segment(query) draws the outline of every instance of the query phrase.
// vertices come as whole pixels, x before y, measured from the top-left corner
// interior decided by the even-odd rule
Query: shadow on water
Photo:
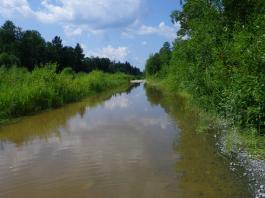
[[[4,146],[3,142],[7,141],[16,144],[17,147],[26,142],[36,138],[43,139],[47,139],[51,136],[55,136],[60,138],[60,128],[64,128],[67,123],[71,117],[78,115],[82,118],[86,112],[88,108],[92,108],[101,105],[104,101],[108,100],[113,97],[118,96],[124,93],[129,94],[132,90],[140,85],[136,83],[121,88],[109,90],[87,98],[79,102],[65,105],[61,108],[55,109],[51,111],[47,111],[31,116],[25,117],[18,121],[17,122],[4,125],[0,125],[0,140],[1,142],[0,149],[4,150]]]
[[[172,120],[176,123],[181,132],[174,142],[172,147],[179,156],[179,159],[176,163],[176,172],[178,173],[179,177],[178,189],[181,189],[182,195],[181,197],[226,197],[237,198],[251,197],[252,193],[248,186],[247,180],[243,175],[242,170],[237,170],[233,173],[229,168],[229,161],[223,156],[219,154],[216,145],[216,141],[212,135],[216,133],[215,129],[209,130],[202,134],[196,133],[196,129],[199,123],[199,119],[198,112],[194,109],[192,109],[184,97],[177,95],[174,96],[164,95],[162,91],[146,84],[145,89],[148,100],[152,105],[158,105],[164,109]]]

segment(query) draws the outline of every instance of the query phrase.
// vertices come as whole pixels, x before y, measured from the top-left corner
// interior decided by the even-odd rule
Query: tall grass
[[[123,74],[107,74],[102,72],[96,71],[89,74],[76,74],[69,72],[64,72],[57,74],[54,66],[50,65],[42,68],[37,68],[30,72],[22,68],[15,67],[8,69],[0,66],[0,122],[10,119],[47,109],[61,106],[66,103],[77,101],[86,96],[92,95],[96,93],[128,83],[130,76]]]

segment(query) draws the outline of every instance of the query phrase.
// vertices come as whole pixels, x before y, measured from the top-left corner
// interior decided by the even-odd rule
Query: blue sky
[[[31,29],[38,30],[46,40],[51,40],[56,35],[60,36],[63,40],[64,44],[74,46],[77,42],[81,44],[87,56],[93,56],[108,57],[111,59],[123,61],[127,60],[136,66],[142,69],[149,54],[157,51],[165,41],[173,41],[176,36],[176,31],[178,30],[178,26],[171,23],[169,15],[174,10],[180,7],[178,0],[0,0],[0,23],[3,24],[5,20],[10,19],[18,26],[24,29]]]

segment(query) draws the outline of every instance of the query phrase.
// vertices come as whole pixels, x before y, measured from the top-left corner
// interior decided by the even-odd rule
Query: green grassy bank
[[[182,8],[176,10],[171,13],[172,22],[176,25],[180,26],[173,44],[165,42],[159,51],[150,55],[145,67],[145,73],[148,78],[158,82],[165,89],[172,93],[188,93],[193,103],[208,114],[214,115],[224,122],[226,130],[223,131],[224,135],[228,134],[225,141],[226,147],[232,149],[242,148],[247,150],[254,155],[264,158],[265,138],[265,43],[265,25],[264,21],[265,17],[265,0],[247,1],[227,0],[223,1],[187,0],[182,2]]]
[[[66,69],[62,72],[57,74],[54,65],[34,69],[31,73],[25,69],[13,67],[10,70],[0,66],[0,122],[5,122],[11,119],[26,115],[35,113],[47,109],[59,107],[67,103],[77,101],[87,96],[90,96],[103,91],[121,86],[125,84],[128,84],[131,77],[127,75],[119,73],[115,74],[108,74],[97,71],[92,72],[88,74],[80,73],[76,74],[71,71]]]
[[[192,95],[191,93],[184,90],[176,90],[176,88],[169,83],[169,79],[160,79],[152,77],[148,77],[148,84],[157,88],[162,91],[166,95],[178,95],[186,99],[185,107],[191,110],[197,112],[198,122],[196,130],[199,134],[209,130],[211,128],[215,128],[218,133],[219,137],[221,137],[222,144],[225,152],[230,153],[235,153],[245,151],[249,154],[251,158],[260,159],[265,159],[265,145],[264,147],[265,139],[265,135],[258,135],[256,128],[243,128],[238,124],[228,118],[223,117],[217,112],[213,109],[205,109],[200,103],[196,96]]]

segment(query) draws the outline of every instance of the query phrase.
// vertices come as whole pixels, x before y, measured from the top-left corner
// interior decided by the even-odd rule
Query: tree
[[[158,73],[161,67],[161,63],[159,53],[155,53],[154,55],[150,55],[149,59],[147,61],[145,68],[147,75],[154,75]]]
[[[265,17],[265,0],[257,0],[253,1],[249,0],[186,0],[181,10],[174,11],[171,15],[173,23],[180,23],[181,27],[177,34],[178,36],[174,43],[169,64],[165,64],[167,59],[165,54],[168,45],[164,45],[159,52],[151,56],[147,61],[145,70],[147,74],[168,81],[171,87],[177,90],[183,90],[188,92],[199,101],[198,103],[207,110],[216,111],[220,115],[229,119],[231,123],[243,127],[256,128],[257,132],[265,134],[265,99],[265,94],[264,81],[265,71],[264,67],[265,63],[264,55],[265,45],[264,37],[265,29],[264,25]]]
[[[54,61],[58,64],[59,64],[60,67],[64,67],[61,65],[62,51],[63,47],[62,40],[59,36],[55,36],[53,40],[52,41],[52,45],[55,56],[54,54]]]
[[[20,28],[16,27],[12,21],[6,21],[0,29],[0,52],[6,52],[8,53],[17,55],[18,50],[17,50],[19,42],[20,38],[21,40],[22,33]]]
[[[54,37],[51,42],[47,42],[44,40],[39,32],[32,30],[22,31],[21,28],[15,26],[12,21],[6,21],[0,29],[0,65],[4,65],[8,66],[15,65],[19,66],[24,67],[31,71],[36,67],[49,63],[54,63],[54,65],[57,65],[56,72],[62,72],[66,68],[70,68],[76,72],[90,72],[94,70],[100,70],[106,72],[123,72],[129,74],[141,74],[141,71],[137,68],[134,67],[127,62],[125,63],[117,63],[107,58],[91,57],[85,57],[84,51],[79,43],[76,44],[75,48],[68,46],[63,46],[62,39],[58,36]]]
[[[58,49],[62,49],[63,47],[62,40],[59,36],[55,36],[53,40],[52,39],[52,44],[54,47]]]
[[[169,42],[165,42],[159,52],[160,57],[160,61],[162,65],[168,65],[171,58],[171,51],[170,44]]]
[[[75,48],[74,47],[75,62],[74,67],[73,69],[77,72],[82,71],[84,58],[85,56],[83,52],[83,50],[80,44],[78,42]]]
[[[19,64],[19,60],[16,56],[11,54],[11,55],[5,52],[1,53],[0,54],[0,66],[4,66],[9,67],[14,66]]]
[[[27,30],[29,31],[24,32],[21,40],[20,47],[20,56],[21,64],[30,70],[31,70],[35,67],[34,66],[40,65],[42,63],[44,63],[45,44],[45,40],[41,37],[40,33],[36,31],[31,31]]]
[[[264,5],[264,1],[262,0],[257,0],[253,1],[247,0],[239,0],[241,1],[235,0],[223,0],[223,5],[224,9],[223,14],[225,18],[226,23],[230,26],[232,26],[236,23],[241,23],[239,24],[245,25],[251,23],[251,21],[255,20],[256,16],[259,14],[264,14],[265,10]]]
[[[46,57],[46,62],[50,62],[58,64],[57,65],[57,71],[62,71],[65,66],[64,67],[62,63],[63,51],[63,47],[62,40],[59,36],[55,36],[52,42],[47,42],[46,45],[46,53],[45,51]]]
[[[69,67],[73,69],[75,64],[75,55],[74,48],[66,46],[64,48],[63,46],[61,60],[61,66],[62,64],[61,68],[65,68]]]

